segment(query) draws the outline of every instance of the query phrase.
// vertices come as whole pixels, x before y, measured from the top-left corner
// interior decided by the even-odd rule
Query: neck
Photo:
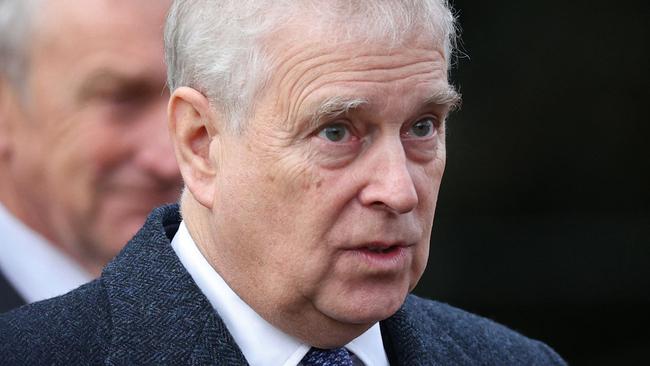
[[[17,219],[34,231],[38,233],[49,241],[55,243],[54,237],[51,232],[47,227],[45,217],[47,213],[39,208],[30,206],[28,200],[20,198],[21,194],[16,190],[12,180],[8,179],[0,183],[0,201],[8,212]],[[0,169],[2,173],[0,175],[10,177],[12,173],[6,168],[6,164],[3,163]]]
[[[48,223],[47,217],[48,213],[45,207],[35,207],[28,205],[28,200],[20,199],[21,195],[16,191],[10,180],[6,180],[0,183],[0,202],[8,212],[15,218],[30,229],[46,239],[49,244],[57,248],[80,265],[87,272],[94,277],[98,276],[101,272],[102,266],[101,264],[91,260],[84,260],[84,257],[73,251],[71,246],[62,245]],[[0,169],[3,173],[7,171],[3,165]]]

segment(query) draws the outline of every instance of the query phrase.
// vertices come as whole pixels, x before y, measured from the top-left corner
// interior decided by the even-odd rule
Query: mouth
[[[404,247],[400,245],[381,246],[381,245],[378,246],[374,245],[370,245],[365,247],[359,248],[361,250],[369,252],[373,254],[388,254],[393,253],[399,250],[399,248]]]
[[[402,269],[407,264],[407,260],[412,246],[404,243],[373,243],[349,249],[355,256],[359,260],[358,264],[373,270],[382,272],[386,271],[391,272]]]

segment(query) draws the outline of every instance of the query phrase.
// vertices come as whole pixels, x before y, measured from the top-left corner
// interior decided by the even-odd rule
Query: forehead
[[[324,103],[338,97],[344,100],[364,100],[364,108],[381,112],[388,110],[402,110],[415,108],[419,105],[434,102],[454,104],[453,98],[443,98],[445,94],[452,95],[453,91],[447,81],[447,63],[445,59],[442,46],[425,37],[419,36],[411,37],[396,45],[380,40],[347,41],[342,43],[331,42],[327,34],[315,35],[311,33],[308,39],[301,39],[294,33],[286,37],[276,37],[271,44],[274,50],[275,70],[267,89],[272,96],[275,110],[283,114],[283,118],[290,127],[301,114],[314,112]]]
[[[162,34],[162,23],[169,5],[169,0],[143,0],[139,1],[117,0],[45,0],[34,14],[33,25],[34,23],[35,42],[39,41],[50,42],[63,37],[69,43],[101,38],[111,38],[124,42],[128,41],[129,37],[136,39],[155,36],[160,38]]]
[[[151,79],[164,80],[164,66],[162,46],[162,28],[169,1],[148,0],[138,1],[114,0],[61,0],[59,1],[44,1],[34,20],[34,32],[29,54],[29,76],[33,83],[41,83],[45,85],[55,85],[63,81],[68,89],[82,84],[84,80],[96,74],[119,74],[123,78],[133,78],[137,75]]]

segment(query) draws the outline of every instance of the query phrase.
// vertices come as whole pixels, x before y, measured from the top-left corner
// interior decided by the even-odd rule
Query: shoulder
[[[21,307],[10,312],[0,315],[0,359],[9,364],[94,364],[99,363],[109,337],[110,316],[108,303],[101,280],[95,280],[65,295]]]
[[[405,302],[403,309],[410,319],[410,323],[416,328],[426,346],[437,347],[441,338],[445,338],[459,350],[465,360],[483,364],[506,365],[565,365],[564,361],[549,347],[543,343],[526,337],[506,327],[487,319],[464,311],[445,304],[410,295]]]
[[[204,318],[199,321],[190,318],[198,312],[205,317],[211,316],[209,303],[198,289],[176,256],[169,242],[180,222],[178,206],[172,205],[155,209],[139,232],[103,270],[101,277],[62,296],[25,306],[0,316],[0,364],[23,365],[40,365],[99,364],[115,362],[123,357],[154,354],[158,357],[177,357],[192,350],[185,349],[182,344],[166,344],[163,339],[191,338],[205,325]],[[193,326],[192,331],[179,336],[178,332],[188,329],[188,324]],[[188,318],[179,322],[178,318]]]

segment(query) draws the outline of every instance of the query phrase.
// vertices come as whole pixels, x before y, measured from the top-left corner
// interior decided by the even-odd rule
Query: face
[[[436,200],[445,164],[445,118],[456,96],[446,80],[447,65],[440,48],[422,40],[414,39],[391,51],[382,43],[360,46],[352,44],[327,48],[323,42],[280,43],[274,49],[283,50],[278,59],[283,60],[256,106],[255,115],[241,135],[222,132],[218,145],[211,145],[217,178],[213,207],[215,232],[214,255],[209,255],[218,270],[239,295],[268,320],[282,328],[284,319],[292,315],[321,317],[343,324],[370,325],[393,314],[416,284],[425,269]]]
[[[10,172],[20,205],[16,210],[23,219],[55,243],[62,246],[93,273],[119,251],[141,225],[152,208],[163,203],[176,201],[180,186],[180,179],[165,126],[167,94],[165,87],[165,72],[162,47],[162,29],[166,10],[169,4],[165,1],[92,1],[47,2],[33,23],[38,24],[29,51],[30,62],[26,82],[26,100],[16,105],[13,121],[10,155]]]

